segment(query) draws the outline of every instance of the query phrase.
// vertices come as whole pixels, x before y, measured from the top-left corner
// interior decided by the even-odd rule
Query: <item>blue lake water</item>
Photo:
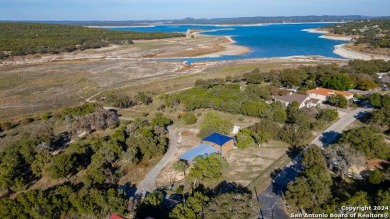
[[[241,55],[233,55],[217,57],[191,58],[173,59],[180,60],[191,62],[208,61],[231,60],[257,58],[281,57],[292,56],[310,56],[315,55],[338,58],[343,58],[333,52],[335,46],[346,42],[344,41],[323,39],[318,37],[322,34],[314,34],[301,30],[321,27],[333,24],[325,23],[312,23],[310,24],[274,24],[258,26],[211,26],[188,25],[160,25],[148,27],[124,27],[106,28],[108,29],[124,31],[156,32],[185,32],[189,29],[196,29],[207,30],[203,34],[207,35],[224,36],[230,36],[235,40],[237,45],[249,47],[252,51],[249,53]]]

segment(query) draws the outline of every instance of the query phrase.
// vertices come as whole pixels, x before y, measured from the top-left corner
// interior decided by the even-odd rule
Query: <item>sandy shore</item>
[[[222,46],[225,48],[223,51],[213,53],[205,55],[195,57],[193,58],[212,57],[219,57],[229,55],[240,55],[248,53],[252,51],[250,48],[243,46],[235,45],[236,41],[235,41],[230,37],[232,36],[225,36],[225,37],[228,42],[220,44]]]
[[[387,61],[390,60],[390,58],[389,56],[379,55],[364,53],[356,51],[346,48],[346,45],[348,44],[343,44],[335,46],[334,53],[346,58],[351,59],[371,60],[374,59],[382,59]]]
[[[323,38],[331,40],[338,40],[347,41],[351,41],[353,37],[349,36],[341,36],[331,35],[328,31],[316,29],[304,29],[301,31],[305,31],[311,33],[320,34],[324,34],[318,37],[321,38]]]
[[[333,52],[336,54],[348,59],[355,59],[368,60],[377,59],[390,60],[390,57],[388,56],[377,54],[365,53],[347,48],[348,43],[344,43],[336,46],[335,47]],[[305,31],[311,33],[320,34],[324,34],[318,37],[333,40],[352,41],[353,36],[338,36],[330,34],[329,33],[328,31],[316,29],[305,29],[301,31]]]

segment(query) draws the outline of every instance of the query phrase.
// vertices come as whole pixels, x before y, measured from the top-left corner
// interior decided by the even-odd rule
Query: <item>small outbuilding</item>
[[[218,153],[222,155],[224,153],[232,149],[235,145],[234,138],[229,136],[223,135],[219,133],[213,133],[213,134],[205,138],[203,138],[202,143],[202,145],[205,141],[218,150]]]
[[[207,156],[214,153],[218,153],[218,151],[216,148],[209,145],[203,144],[201,144],[196,147],[190,150],[179,156],[179,159],[188,163],[192,163],[194,158],[199,156],[203,156],[205,155]]]

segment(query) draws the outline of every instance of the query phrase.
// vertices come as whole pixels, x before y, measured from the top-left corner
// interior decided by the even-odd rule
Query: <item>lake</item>
[[[176,60],[182,60],[190,62],[205,61],[234,60],[240,59],[259,58],[298,56],[321,56],[339,58],[343,58],[333,52],[335,46],[346,42],[345,41],[331,40],[319,38],[320,34],[310,33],[302,30],[322,27],[333,24],[327,23],[308,23],[306,24],[271,24],[252,26],[233,26],[211,25],[207,26],[201,25],[159,25],[147,27],[115,27],[106,29],[125,31],[156,32],[181,32],[185,33],[188,29],[197,29],[206,30],[201,34],[219,36],[230,36],[235,40],[237,45],[247,46],[253,51],[243,55],[235,55],[216,57],[173,59]]]

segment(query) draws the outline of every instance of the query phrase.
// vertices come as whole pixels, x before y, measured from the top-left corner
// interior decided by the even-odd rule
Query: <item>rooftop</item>
[[[308,96],[300,94],[290,92],[290,93],[284,96],[273,96],[274,99],[291,103],[295,101],[301,104],[308,98]]]
[[[339,94],[345,96],[353,96],[353,94],[352,92],[344,91],[333,90],[319,87],[320,88],[311,89],[313,90],[308,90],[307,93],[320,94],[318,95],[328,96],[334,94]]]
[[[386,75],[382,77],[381,80],[382,83],[390,83],[390,75]]]
[[[229,136],[223,135],[219,133],[213,133],[213,134],[203,139],[203,141],[205,141],[217,144],[217,145],[221,146],[225,144],[227,142],[234,139],[235,138],[233,138]]]
[[[195,157],[212,154],[213,153],[217,153],[218,151],[217,149],[209,145],[203,144],[201,144],[196,147],[190,150],[179,156],[179,159],[189,161],[187,162],[192,162]]]

